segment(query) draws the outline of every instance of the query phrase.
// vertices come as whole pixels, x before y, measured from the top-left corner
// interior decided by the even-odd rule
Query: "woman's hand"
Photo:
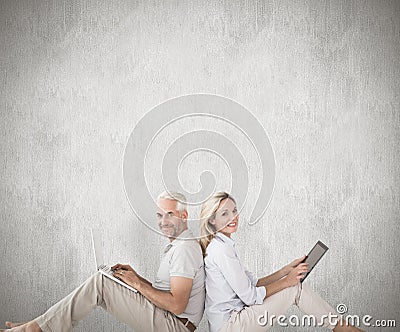
[[[301,257],[297,259],[296,259],[287,265],[282,268],[281,270],[283,275],[281,276],[285,276],[289,274],[292,270],[294,268],[300,264],[306,257],[306,255],[305,255]]]
[[[301,263],[297,265],[297,266],[292,268],[292,269],[283,280],[285,280],[287,287],[290,287],[296,285],[305,274],[308,270],[309,263]]]

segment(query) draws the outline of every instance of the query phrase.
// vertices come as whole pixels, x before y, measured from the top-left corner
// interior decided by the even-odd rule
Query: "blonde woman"
[[[231,235],[238,231],[239,219],[235,199],[225,192],[217,192],[202,205],[200,220],[201,245],[203,251],[206,274],[206,297],[205,310],[209,323],[210,332],[243,331],[264,331],[270,328],[272,315],[278,316],[284,314],[292,304],[297,305],[301,311],[309,315],[313,315],[318,326],[323,326],[336,332],[345,331],[362,331],[350,325],[345,326],[344,321],[340,321],[331,315],[337,315],[334,309],[309,287],[306,282],[300,283],[300,279],[307,270],[308,265],[300,262],[306,257],[300,257],[271,275],[258,279],[253,276],[243,265],[237,255]]]

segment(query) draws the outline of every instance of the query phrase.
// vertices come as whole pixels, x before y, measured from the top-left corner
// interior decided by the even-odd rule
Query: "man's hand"
[[[127,284],[132,287],[139,291],[140,289],[141,280],[135,271],[126,270],[122,269],[117,269],[113,271],[113,275]]]
[[[296,267],[306,258],[306,255],[305,255],[301,257],[297,259],[296,259],[287,265],[285,266],[281,269],[283,276],[285,276],[287,275]]]
[[[138,275],[130,265],[117,264],[110,268],[113,272],[113,275],[135,289],[139,290],[141,281],[141,279]]]
[[[111,267],[111,269],[112,271],[117,270],[123,270],[130,271],[134,271],[134,269],[129,265],[117,264]]]

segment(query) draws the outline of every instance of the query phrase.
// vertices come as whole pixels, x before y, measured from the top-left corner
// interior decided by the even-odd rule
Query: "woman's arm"
[[[295,260],[290,263],[272,274],[259,279],[257,283],[257,286],[266,286],[275,282],[289,274],[291,270],[297,266],[305,259],[306,255]]]
[[[291,269],[291,270],[285,277],[275,281],[265,286],[264,286],[266,290],[266,294],[265,298],[266,298],[288,287],[294,286],[295,285],[300,282],[300,280],[308,270],[308,263],[303,263],[299,264],[295,267]]]
[[[266,294],[265,298],[266,298],[288,287],[287,285],[287,281],[285,279],[281,279],[264,286],[266,289]]]
[[[259,279],[256,285],[258,287],[263,286],[267,286],[277,281],[287,275],[285,272],[284,268],[281,268],[281,269],[277,271],[272,274]]]

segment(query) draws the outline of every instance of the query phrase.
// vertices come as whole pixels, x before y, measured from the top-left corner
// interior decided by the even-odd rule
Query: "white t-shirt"
[[[197,240],[193,238],[193,234],[190,230],[186,230],[179,235],[179,238],[167,244],[162,254],[160,265],[153,287],[165,291],[170,291],[170,277],[177,276],[193,279],[193,283],[188,303],[184,311],[179,317],[189,319],[194,325],[198,326],[203,315],[205,298],[205,276],[203,258],[200,245]]]

